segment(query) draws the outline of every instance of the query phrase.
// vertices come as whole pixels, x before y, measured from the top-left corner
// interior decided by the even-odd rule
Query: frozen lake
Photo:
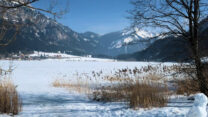
[[[153,117],[183,117],[188,110],[191,105],[185,106],[177,107],[173,106],[161,108],[159,109],[157,108],[149,110],[133,110],[128,108],[125,104],[119,103],[100,103],[91,101],[84,95],[70,92],[64,89],[52,87],[52,82],[59,77],[63,77],[72,79],[74,78],[74,74],[79,73],[89,74],[93,71],[98,71],[102,70],[105,74],[115,70],[125,68],[132,68],[144,66],[149,65],[155,65],[160,63],[134,62],[117,62],[103,61],[99,62],[81,61],[70,61],[64,59],[60,60],[53,60],[31,61],[13,61],[1,60],[0,65],[2,68],[7,69],[11,63],[14,69],[11,75],[11,77],[17,87],[18,92],[19,92],[23,102],[23,110],[19,116],[24,117],[32,116],[39,117],[65,117],[74,116],[72,117],[89,116],[104,117],[119,116],[123,116]],[[173,63],[164,63],[167,65],[171,65]]]

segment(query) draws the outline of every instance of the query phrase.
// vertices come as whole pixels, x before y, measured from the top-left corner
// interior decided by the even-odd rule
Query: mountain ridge
[[[59,51],[64,52],[69,54],[80,55],[91,55],[96,56],[100,55],[112,57],[110,56],[116,56],[120,54],[136,52],[139,48],[139,47],[130,45],[124,44],[124,39],[131,36],[125,34],[124,36],[123,31],[119,31],[110,33],[104,35],[100,35],[93,32],[87,31],[89,32],[79,33],[74,31],[70,28],[59,23],[53,19],[47,17],[43,14],[35,10],[23,7],[18,9],[8,11],[0,20],[9,22],[12,24],[18,23],[24,25],[20,29],[16,37],[16,40],[12,41],[8,46],[4,47],[0,50],[1,53],[10,52],[8,53],[23,51],[21,52],[36,51],[56,52]],[[15,32],[8,28],[7,33],[4,37],[7,38]],[[142,49],[145,47],[141,47]],[[133,41],[134,39],[130,40]]]

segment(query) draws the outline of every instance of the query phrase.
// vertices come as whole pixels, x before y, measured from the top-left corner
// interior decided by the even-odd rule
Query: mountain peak
[[[96,33],[89,31],[82,33],[82,35],[88,38],[93,39],[98,38],[100,35]]]

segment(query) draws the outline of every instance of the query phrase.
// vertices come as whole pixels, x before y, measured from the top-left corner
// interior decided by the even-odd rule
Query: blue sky
[[[132,5],[130,4],[130,0],[69,0],[69,13],[66,14],[62,19],[58,19],[58,23],[59,22],[65,25],[78,32],[83,32],[90,31],[95,32],[101,34],[103,34],[115,31],[121,30],[126,27],[130,25],[129,20],[125,18],[128,16],[127,10],[131,9]],[[37,7],[43,8],[43,7],[47,6],[47,4],[52,0],[41,0],[33,5]],[[60,3],[61,4],[57,5],[58,8],[65,7],[65,5]]]

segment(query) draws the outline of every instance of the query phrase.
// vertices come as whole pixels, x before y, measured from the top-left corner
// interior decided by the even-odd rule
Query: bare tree
[[[134,8],[131,12],[130,10],[132,22],[132,27],[136,27],[140,29],[144,28],[153,30],[160,35],[172,35],[186,39],[190,46],[190,48],[194,62],[195,71],[196,73],[197,81],[200,87],[200,91],[208,95],[208,91],[207,80],[205,76],[203,75],[204,69],[203,63],[201,60],[199,45],[200,40],[199,31],[200,22],[206,17],[207,17],[208,5],[208,1],[206,0],[135,0],[131,2],[134,6]]]
[[[57,17],[61,17],[59,16],[63,15],[68,12],[68,10],[69,0],[62,0],[62,3],[66,2],[65,3],[66,7],[63,8],[65,9],[60,9],[60,7],[58,11],[56,10],[55,12],[55,8],[59,1],[60,3],[60,0],[50,0],[50,2],[48,4],[49,7],[47,8],[40,8],[32,6],[31,4],[33,4],[33,3],[41,1],[42,0],[1,0],[0,3],[0,8],[1,12],[6,12],[11,9],[17,9],[22,7],[26,7],[32,9],[44,12],[51,14]]]
[[[20,13],[20,9],[22,8],[26,8],[31,9],[42,12],[47,13],[53,17],[54,19],[59,18],[63,17],[62,16],[68,12],[69,8],[69,0],[52,0],[48,1],[48,3],[45,8],[41,8],[35,7],[34,8],[33,3],[39,2],[42,0],[0,0],[0,46],[6,46],[16,39],[16,37],[19,32],[19,31],[23,25],[22,23],[18,22],[19,21],[13,22],[9,21],[7,16],[12,16],[14,17]],[[60,8],[56,8],[57,4],[61,3],[59,2],[63,3],[60,5],[67,5],[65,6]],[[7,33],[11,33],[9,37],[6,37]]]

